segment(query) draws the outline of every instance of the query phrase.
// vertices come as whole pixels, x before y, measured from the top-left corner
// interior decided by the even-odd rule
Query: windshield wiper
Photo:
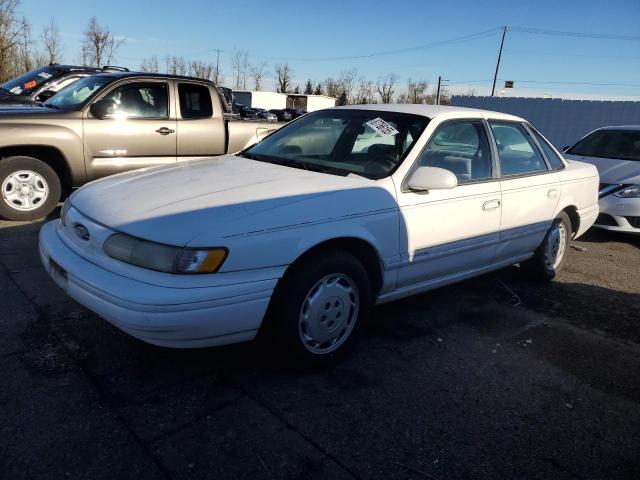
[[[258,156],[245,152],[239,155],[239,156],[250,159],[295,168],[329,174],[341,175],[342,176],[347,176],[350,172],[341,169],[328,167],[322,167],[318,165],[309,163],[299,160],[268,156]]]

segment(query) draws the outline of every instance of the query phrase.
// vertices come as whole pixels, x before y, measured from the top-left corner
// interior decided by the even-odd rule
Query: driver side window
[[[419,157],[419,165],[442,168],[450,171],[456,175],[459,184],[479,181],[492,178],[492,162],[488,138],[482,121],[478,120],[448,122],[437,130]]]
[[[111,100],[114,105],[113,116],[117,117],[122,116],[126,118],[139,118],[159,119],[168,118],[168,89],[166,83],[137,83],[133,84],[126,84],[115,89],[106,96],[103,100]]]

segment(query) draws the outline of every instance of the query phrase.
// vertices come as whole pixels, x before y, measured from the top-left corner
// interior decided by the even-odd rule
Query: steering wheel
[[[385,173],[393,169],[396,165],[396,161],[391,157],[387,155],[378,155],[368,159],[365,163],[365,168],[376,173]]]

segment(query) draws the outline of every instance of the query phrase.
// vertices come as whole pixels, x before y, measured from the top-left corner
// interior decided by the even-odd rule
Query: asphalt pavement
[[[10,479],[206,478],[211,479],[466,479],[609,479],[640,479],[640,238],[593,231],[572,245],[565,269],[555,283],[531,283],[514,267],[374,309],[372,321],[351,355],[340,364],[323,371],[300,373],[276,363],[264,346],[256,342],[219,348],[180,351],[150,346],[128,336],[65,296],[47,277],[37,254],[37,233],[42,223],[0,222],[0,477]]]

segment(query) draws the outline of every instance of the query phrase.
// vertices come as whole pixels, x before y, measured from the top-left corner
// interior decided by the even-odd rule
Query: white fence
[[[453,95],[451,99],[451,104],[456,106],[485,109],[511,114],[525,118],[548,138],[556,147],[561,148],[572,144],[591,131],[602,126],[640,124],[640,102],[626,101],[602,101],[525,98],[483,97]]]

